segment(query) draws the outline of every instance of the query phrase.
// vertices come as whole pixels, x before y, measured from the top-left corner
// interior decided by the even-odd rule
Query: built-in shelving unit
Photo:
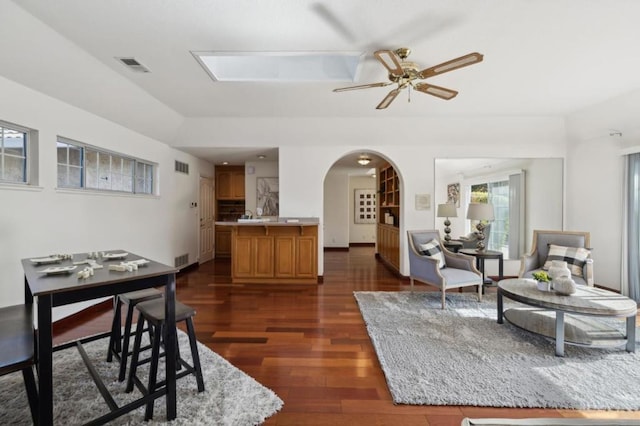
[[[216,219],[218,221],[236,221],[246,212],[245,204],[245,200],[217,200]]]
[[[244,176],[244,166],[216,166],[215,171],[216,201],[216,208],[215,217],[216,221],[222,221],[235,222],[246,212],[245,199]],[[231,256],[231,228],[227,226],[215,226],[215,249],[216,257],[227,257]]]
[[[399,224],[400,212],[400,192],[399,179],[397,173],[391,165],[385,164],[378,169],[379,185],[379,194],[377,236],[377,251],[380,258],[389,266],[399,272],[400,264]]]

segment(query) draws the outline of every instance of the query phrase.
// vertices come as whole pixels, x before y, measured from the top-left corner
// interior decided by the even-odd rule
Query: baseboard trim
[[[373,242],[357,242],[353,243],[349,243],[349,247],[375,247],[375,243]]]
[[[180,268],[177,274],[178,277],[184,273],[189,272],[195,270],[199,268],[199,262],[195,262],[188,265],[180,267]]]
[[[349,247],[324,247],[324,251],[326,252],[333,251],[349,251]]]

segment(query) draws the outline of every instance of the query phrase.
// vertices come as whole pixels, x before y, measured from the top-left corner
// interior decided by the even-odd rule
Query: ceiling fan
[[[425,79],[483,61],[483,55],[476,52],[421,70],[417,64],[406,60],[411,52],[410,48],[399,48],[394,51],[390,50],[379,50],[373,53],[375,57],[388,71],[388,77],[390,81],[339,88],[332,90],[337,92],[387,86],[397,84],[396,88],[390,91],[382,101],[377,105],[377,109],[386,109],[404,88],[412,89],[447,100],[454,98],[459,92],[423,82],[415,81]]]

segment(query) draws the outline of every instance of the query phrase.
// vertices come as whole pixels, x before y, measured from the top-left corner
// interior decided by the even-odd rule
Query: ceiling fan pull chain
[[[411,101],[411,93],[412,85],[409,85],[408,88],[408,103],[412,102]]]

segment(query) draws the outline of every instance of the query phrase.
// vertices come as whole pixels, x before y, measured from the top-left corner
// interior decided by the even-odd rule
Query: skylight
[[[192,52],[193,55],[215,81],[298,82],[303,81],[328,82],[345,81],[354,82],[357,77],[361,61],[364,56],[363,52]]]

